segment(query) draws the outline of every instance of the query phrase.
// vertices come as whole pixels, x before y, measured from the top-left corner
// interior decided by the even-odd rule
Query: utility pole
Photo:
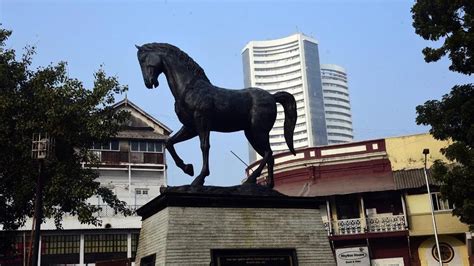
[[[35,197],[35,206],[33,218],[33,222],[32,235],[30,239],[30,247],[28,259],[28,265],[30,265],[29,262],[32,261],[31,266],[38,266],[38,261],[40,249],[39,242],[40,244],[42,217],[43,219],[43,202],[44,172],[45,160],[52,155],[54,144],[54,139],[50,138],[48,134],[34,133],[32,141],[32,158],[38,160],[39,165],[38,174]],[[31,242],[33,239],[33,247],[31,247]]]
[[[429,149],[423,149],[424,159],[424,173],[427,190],[428,195],[428,199],[430,203],[431,209],[432,222],[433,226],[434,233],[437,251],[439,265],[442,266],[442,260],[440,248],[437,231],[437,226],[434,214],[434,207],[430,190],[427,172],[427,156],[429,153]]]
[[[40,237],[40,233],[43,214],[43,175],[44,159],[39,159],[39,167],[37,183],[36,190],[35,199],[34,222],[34,234],[32,266],[38,265],[38,259],[40,247],[39,248]]]

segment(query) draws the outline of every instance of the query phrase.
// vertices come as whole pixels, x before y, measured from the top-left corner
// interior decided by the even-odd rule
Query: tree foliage
[[[455,143],[440,151],[453,163],[449,164],[439,161],[435,162],[433,169],[434,177],[441,182],[441,194],[456,206],[452,214],[459,216],[462,222],[474,225],[474,178],[474,88],[473,84],[454,86],[449,94],[444,95],[441,101],[431,100],[416,108],[418,115],[416,120],[417,124],[431,125],[430,133],[438,140],[451,140]],[[451,61],[450,70],[470,75],[474,72],[474,60],[473,56],[474,46],[474,0],[418,0],[411,9],[414,20],[413,25],[417,34],[427,40],[434,41],[442,41],[442,45],[438,48],[427,47],[422,50],[426,62],[437,61],[447,54]]]
[[[448,160],[455,162],[454,164],[447,164],[441,161],[436,161],[433,168],[433,176],[441,182],[441,194],[456,206],[452,214],[459,216],[462,222],[469,224],[474,224],[474,121],[474,85],[470,84],[453,87],[450,93],[443,96],[441,101],[435,100],[431,100],[416,108],[418,115],[417,120],[417,124],[431,125],[430,133],[437,139],[442,140],[452,140],[455,142],[441,151]]]
[[[38,172],[38,162],[31,158],[32,134],[40,132],[47,132],[56,139],[55,156],[45,162],[44,213],[45,217],[54,218],[57,226],[61,224],[62,216],[66,213],[76,215],[81,223],[100,224],[100,220],[93,214],[100,209],[86,201],[93,196],[100,196],[103,200],[117,211],[129,214],[124,202],[120,201],[108,188],[103,187],[97,182],[98,172],[90,167],[83,167],[83,163],[94,165],[97,161],[88,150],[93,142],[104,141],[116,134],[127,115],[123,112],[115,112],[111,106],[114,102],[114,94],[124,92],[127,88],[119,84],[116,77],[108,77],[103,70],[99,70],[94,74],[95,80],[92,90],[85,88],[81,81],[69,77],[66,70],[66,62],[31,70],[32,57],[35,53],[34,48],[28,47],[21,58],[17,59],[15,50],[7,48],[5,44],[12,32],[0,28],[0,224],[5,229],[15,229],[24,224],[26,218],[32,216],[36,183]]]
[[[412,9],[413,24],[416,33],[426,40],[435,41],[443,41],[442,45],[438,48],[425,47],[422,51],[425,57],[426,62],[437,61],[447,53],[452,63],[449,69],[453,71],[471,75],[474,71],[474,59],[473,55],[474,49],[474,1],[470,0],[417,0]]]

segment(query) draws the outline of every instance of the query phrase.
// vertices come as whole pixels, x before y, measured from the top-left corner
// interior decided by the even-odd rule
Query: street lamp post
[[[42,211],[43,207],[43,179],[44,161],[51,156],[54,146],[54,140],[46,134],[42,133],[34,133],[32,141],[32,158],[39,161],[39,165],[38,174],[35,198],[35,206],[33,218],[33,222],[32,235],[30,241],[30,247],[28,261],[28,266],[31,259],[31,240],[34,239],[33,246],[33,251],[32,266],[38,265],[38,260],[40,248],[39,246],[40,238],[40,231],[42,220],[43,215]]]
[[[424,173],[427,190],[429,202],[430,202],[431,210],[432,221],[435,239],[438,257],[438,261],[440,266],[442,266],[442,260],[440,248],[437,231],[437,227],[435,218],[434,213],[434,207],[431,194],[430,189],[427,172],[427,156],[429,153],[429,149],[423,149],[424,159]]]

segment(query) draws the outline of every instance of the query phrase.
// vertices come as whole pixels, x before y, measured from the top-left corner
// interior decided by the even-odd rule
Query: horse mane
[[[206,81],[210,82],[203,69],[187,54],[181,50],[177,47],[170,44],[164,43],[148,43],[150,44],[145,44],[140,47],[140,50],[147,51],[154,51],[168,55],[173,55],[175,56],[186,65],[187,69],[194,73],[196,77],[200,77]]]

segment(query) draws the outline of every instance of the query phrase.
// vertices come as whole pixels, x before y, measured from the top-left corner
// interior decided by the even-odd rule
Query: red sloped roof
[[[282,193],[293,196],[321,196],[338,195],[368,192],[395,190],[396,187],[391,173],[379,173],[381,174],[353,177],[355,176],[344,176],[325,178],[318,178],[313,180],[309,180],[289,183],[276,186],[276,190]]]

